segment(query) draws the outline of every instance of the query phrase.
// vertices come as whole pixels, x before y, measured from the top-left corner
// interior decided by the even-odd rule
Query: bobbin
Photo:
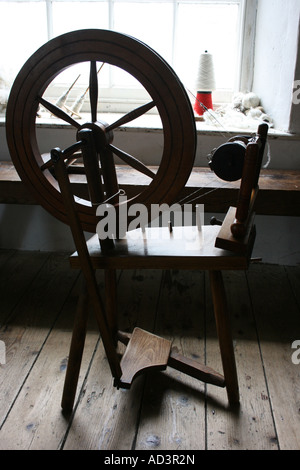
[[[209,165],[210,167],[220,179],[231,182],[241,179],[244,164],[246,148],[248,140],[247,137],[242,136],[238,136],[233,139],[213,150],[209,156]]]

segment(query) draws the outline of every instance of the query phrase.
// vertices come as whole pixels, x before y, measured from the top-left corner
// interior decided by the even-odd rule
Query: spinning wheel
[[[147,207],[155,203],[172,203],[187,181],[193,166],[196,142],[194,117],[191,106],[183,87],[175,74],[162,58],[140,41],[111,31],[84,30],[64,35],[51,41],[37,51],[22,68],[13,86],[7,108],[7,139],[12,158],[21,177],[31,188],[39,203],[54,216],[70,225],[77,251],[70,257],[71,267],[82,270],[84,283],[76,313],[62,402],[63,410],[70,410],[73,406],[83,350],[87,323],[86,307],[89,300],[97,320],[101,337],[116,387],[129,388],[135,377],[149,368],[163,370],[170,366],[202,381],[227,389],[229,403],[239,403],[238,383],[230,325],[222,274],[223,270],[245,270],[248,266],[255,237],[253,208],[258,188],[259,174],[268,130],[266,125],[259,125],[258,134],[243,145],[242,164],[238,166],[238,177],[241,172],[241,185],[236,208],[230,208],[220,230],[214,225],[195,232],[194,227],[173,227],[165,238],[165,227],[149,227],[143,232],[137,229],[127,233],[124,239],[116,237],[113,243],[103,244],[96,234],[86,243],[84,230],[96,233],[96,206],[108,200],[118,207],[118,181],[113,155],[149,177],[150,185],[126,203],[142,203]],[[197,361],[182,356],[169,341],[137,328],[130,334],[118,330],[116,280],[116,269],[193,269],[209,271],[209,275],[224,376]],[[98,92],[97,61],[121,68],[137,79],[150,96],[149,102],[126,114],[120,119],[110,124],[98,120]],[[160,165],[155,174],[139,160],[113,145],[113,131],[119,126],[140,116],[156,106],[162,122],[164,142]],[[82,125],[66,112],[52,104],[44,95],[48,86],[60,72],[71,66],[83,62],[89,63],[89,82],[91,119]],[[74,142],[67,149],[51,148],[48,156],[42,155],[37,141],[36,118],[39,105],[45,107],[49,112],[74,128],[75,134]],[[82,158],[90,199],[81,200],[74,195],[70,177],[70,161]],[[230,151],[231,143],[225,152],[230,154],[225,163],[219,161],[220,152],[213,157],[211,164],[228,179],[228,169],[234,161]],[[95,272],[98,268],[105,271],[105,299],[103,303],[98,289]],[[121,361],[116,349],[118,340],[127,345]]]
[[[103,198],[107,199],[118,192],[117,176],[114,168],[113,155],[117,155],[121,160],[149,177],[149,184],[144,191],[131,199],[128,204],[137,203],[150,204],[163,202],[171,204],[186,182],[192,169],[195,154],[196,136],[194,119],[191,105],[184,89],[175,73],[159,55],[143,43],[130,37],[115,32],[103,30],[82,30],[63,35],[50,41],[39,49],[25,64],[19,73],[12,88],[7,109],[7,140],[12,159],[21,178],[28,184],[39,203],[56,218],[68,223],[64,205],[56,178],[52,171],[49,156],[45,158],[39,148],[36,129],[36,117],[40,104],[52,114],[74,128],[74,145],[64,151],[65,160],[81,154],[85,141],[82,137],[82,131],[90,130],[100,159],[104,190]],[[98,92],[97,62],[119,67],[137,79],[150,96],[148,103],[133,110],[115,122],[109,124],[99,121],[97,116]],[[157,173],[153,172],[138,159],[113,145],[113,131],[120,126],[142,115],[156,106],[162,124],[164,141],[160,164]],[[89,86],[91,119],[83,124],[42,96],[52,81],[66,68],[84,62],[90,63]],[[95,212],[91,203],[102,202],[85,200],[77,198],[77,208],[80,220],[86,231],[95,232],[96,221]]]

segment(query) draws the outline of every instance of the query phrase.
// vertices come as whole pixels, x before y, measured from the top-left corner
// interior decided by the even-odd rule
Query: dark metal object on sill
[[[241,180],[244,163],[245,156],[246,146],[250,138],[243,136],[236,136],[233,140],[221,145],[216,149],[214,149],[208,157],[209,159],[209,165],[210,167],[220,179],[227,181],[238,181],[240,178]]]

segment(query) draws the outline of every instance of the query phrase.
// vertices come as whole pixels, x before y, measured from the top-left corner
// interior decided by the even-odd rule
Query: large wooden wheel
[[[93,134],[101,164],[104,181],[106,168],[111,172],[113,155],[117,155],[122,161],[149,176],[149,184],[142,192],[131,199],[128,203],[142,203],[148,206],[155,203],[164,203],[171,204],[184,186],[190,174],[194,161],[196,142],[195,122],[191,105],[183,86],[173,70],[158,54],[145,44],[129,36],[106,30],[81,30],[65,34],[50,41],[33,54],[20,71],[13,85],[9,99],[6,118],[7,140],[13,162],[22,180],[28,184],[40,204],[55,217],[64,222],[68,223],[63,201],[56,178],[41,152],[37,137],[37,114],[40,104],[56,117],[74,128],[74,150],[80,150],[80,131],[90,129]],[[150,96],[149,103],[139,107],[112,123],[98,122],[98,88],[97,63],[106,63],[120,68],[132,75],[144,88]],[[160,116],[163,129],[163,147],[158,171],[154,174],[140,160],[113,145],[113,132],[116,128],[129,122],[145,113],[155,106]],[[89,90],[91,119],[83,124],[66,112],[52,104],[50,100],[43,96],[50,83],[67,68],[78,63],[89,63]],[[90,232],[95,232],[96,220],[95,209],[89,200],[78,199],[77,203],[79,216],[84,229]],[[109,190],[104,194],[109,196]]]

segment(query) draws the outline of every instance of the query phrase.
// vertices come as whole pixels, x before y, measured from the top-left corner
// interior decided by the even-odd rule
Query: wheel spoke
[[[44,99],[42,97],[38,97],[38,102],[54,115],[58,118],[59,118],[70,124],[78,129],[81,125],[77,122],[70,116],[60,108]]]
[[[97,74],[96,61],[91,61],[90,66],[90,74],[89,87],[90,99],[91,113],[92,121],[96,123],[97,117],[97,113],[98,91],[98,81]]]
[[[139,117],[144,114],[155,106],[154,100],[132,111],[125,115],[114,123],[110,125],[107,127],[107,131],[110,131],[115,129],[120,126],[129,122]]]
[[[114,146],[110,144],[109,147],[111,151],[126,163],[138,171],[148,176],[153,179],[155,177],[155,173],[151,171],[148,167],[141,162],[139,160]]]

